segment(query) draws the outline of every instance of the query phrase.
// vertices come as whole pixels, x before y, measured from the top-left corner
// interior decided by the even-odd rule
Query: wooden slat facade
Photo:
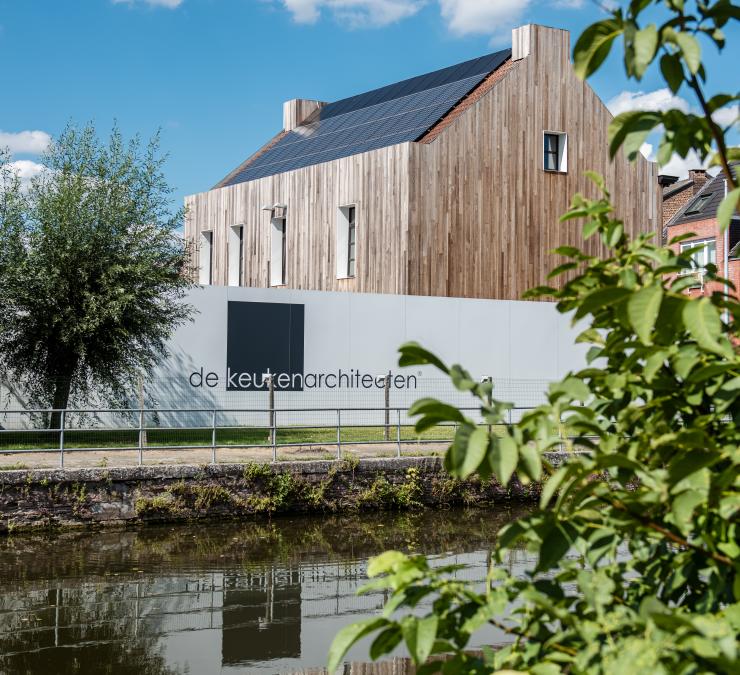
[[[513,63],[505,76],[429,143],[406,143],[281,174],[213,190],[186,198],[186,236],[198,240],[200,231],[213,231],[213,284],[227,284],[227,243],[229,226],[244,225],[244,286],[269,287],[270,215],[263,205],[287,204],[287,286],[291,288],[440,296],[518,299],[526,289],[544,282],[547,271],[561,262],[547,252],[561,244],[582,245],[579,223],[558,223],[576,191],[594,196],[597,192],[583,174],[589,168],[605,176],[618,212],[631,233],[660,229],[660,204],[656,165],[641,158],[631,165],[620,155],[613,162],[608,159],[607,127],[612,116],[592,90],[572,74],[568,32],[531,25],[527,37],[517,36],[521,49],[529,49],[529,55]],[[357,222],[356,278],[336,279],[336,231],[339,206],[355,205]],[[567,132],[567,174],[543,171],[543,131]],[[591,253],[601,252],[595,238],[585,245]]]

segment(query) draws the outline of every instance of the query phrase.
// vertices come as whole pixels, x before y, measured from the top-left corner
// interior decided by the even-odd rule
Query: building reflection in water
[[[440,564],[454,562],[466,565],[457,575],[481,583],[485,577],[491,540],[509,514],[494,517],[484,511],[450,512],[397,516],[356,516],[352,519],[287,519],[267,524],[254,523],[212,526],[184,526],[115,533],[70,533],[53,536],[11,537],[0,543],[0,673],[93,673],[161,675],[172,673],[320,673],[333,637],[342,626],[378,612],[386,600],[381,591],[357,597],[356,590],[366,582],[366,559],[387,548],[409,549],[436,556]],[[401,673],[410,672],[406,660],[398,659],[384,664],[347,666],[344,672]],[[349,655],[353,661],[367,655],[367,645],[362,645]],[[523,554],[509,563],[514,568],[531,564]],[[481,637],[484,642],[499,642],[502,636],[491,633]]]
[[[260,574],[252,572],[242,576],[226,576],[224,582],[222,617],[222,666],[242,665],[260,661],[289,658],[301,658],[301,572],[296,570],[278,570],[271,568]]]

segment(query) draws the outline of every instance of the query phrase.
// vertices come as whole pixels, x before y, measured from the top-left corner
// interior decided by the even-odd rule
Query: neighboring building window
[[[338,211],[337,224],[336,248],[337,256],[337,279],[354,277],[356,272],[356,206],[348,206],[340,207]]]
[[[229,231],[228,252],[228,282],[229,286],[239,286],[243,285],[243,244],[244,228],[241,224],[237,226],[232,226]]]
[[[685,215],[692,215],[700,213],[709,200],[712,195],[703,195],[696,200],[693,205],[686,210]]]
[[[545,171],[558,172],[567,172],[567,134],[560,132],[544,132],[544,167]]]
[[[270,282],[272,286],[286,285],[287,251],[287,221],[285,217],[278,218],[272,218],[271,252],[270,271]]]
[[[685,242],[680,243],[680,249],[682,253],[686,251],[691,251],[691,255],[692,269],[686,269],[681,274],[695,274],[701,278],[704,273],[704,267],[710,263],[716,263],[716,246],[715,239],[705,239]]]
[[[199,283],[202,285],[212,285],[213,253],[213,232],[209,231],[201,232],[199,261],[200,265],[199,272]]]

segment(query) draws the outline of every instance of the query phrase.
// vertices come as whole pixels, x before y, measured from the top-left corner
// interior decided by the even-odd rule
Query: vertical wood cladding
[[[631,165],[621,154],[609,161],[607,131],[611,115],[589,86],[574,76],[569,59],[569,33],[531,25],[529,56],[511,64],[509,72],[450,123],[430,143],[406,143],[187,197],[186,236],[198,239],[200,230],[214,231],[214,284],[227,284],[227,228],[244,224],[244,285],[267,287],[270,246],[270,212],[261,210],[264,205],[287,204],[288,255],[286,285],[292,288],[424,295],[518,299],[527,288],[544,283],[547,271],[563,261],[548,252],[561,244],[585,246],[590,253],[602,253],[598,241],[582,242],[579,223],[558,223],[576,192],[596,197],[596,190],[583,174],[588,169],[604,174],[618,212],[631,233],[660,230],[660,207],[657,166],[640,157]],[[338,208],[357,205],[357,276],[352,279],[336,279],[336,232]],[[568,173],[549,173],[542,170],[544,130],[568,133]]]
[[[268,266],[270,255],[270,212],[262,210],[263,205],[287,204],[287,257],[286,286],[290,288],[403,294],[408,292],[406,281],[406,238],[409,197],[409,144],[402,144],[289,172],[213,190],[186,198],[186,236],[198,238],[202,230],[214,231],[214,285],[227,284],[227,233],[230,226],[244,224],[243,280],[246,287],[269,287]],[[357,229],[356,277],[348,279],[336,279],[336,230],[339,207],[355,205]]]
[[[592,90],[574,75],[569,59],[569,33],[532,25],[529,57],[513,63],[509,73],[430,144],[414,144],[412,151],[412,216],[410,221],[408,282],[410,294],[517,299],[529,288],[545,283],[547,271],[564,261],[548,252],[561,245],[585,246],[593,254],[604,252],[595,237],[583,243],[580,222],[558,223],[577,191],[593,197],[598,193],[583,173],[590,169],[604,175],[614,199],[618,216],[624,219],[630,233],[660,230],[657,166],[640,157],[631,165],[620,153],[613,162],[609,160],[607,128],[612,116]],[[567,174],[543,171],[543,135],[544,130],[568,133]]]

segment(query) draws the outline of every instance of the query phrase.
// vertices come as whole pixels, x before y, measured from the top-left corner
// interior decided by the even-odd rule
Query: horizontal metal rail
[[[145,451],[197,450],[211,449],[211,463],[217,463],[217,449],[272,449],[272,461],[277,461],[279,448],[336,448],[336,457],[340,459],[343,446],[395,446],[397,456],[401,456],[403,445],[437,445],[451,442],[451,438],[423,437],[407,438],[402,432],[415,427],[408,419],[409,407],[379,407],[251,408],[186,408],[26,409],[1,411],[0,418],[12,416],[58,415],[59,426],[51,428],[0,428],[0,440],[14,434],[18,446],[24,446],[24,435],[34,447],[4,447],[0,442],[0,455],[59,452],[59,466],[63,468],[65,453],[138,451],[138,464],[143,464]],[[210,424],[202,423],[177,426],[148,425],[147,415],[174,415],[209,415]],[[121,422],[131,422],[123,426],[74,426],[69,424],[70,415],[95,415],[115,414]],[[305,422],[279,424],[277,418],[287,413],[292,417],[321,413],[334,415],[335,422],[323,421],[312,424]],[[269,424],[238,424],[233,421],[234,414],[252,413],[269,416]],[[326,432],[328,438],[313,440],[299,438],[293,441],[280,437],[286,434],[309,431]],[[79,446],[79,437],[108,434],[110,445]],[[240,433],[264,435],[264,441],[230,442],[228,436]],[[383,421],[351,420],[359,414],[383,413]],[[517,406],[508,409],[506,423],[511,424],[514,411],[527,411],[532,407]],[[383,438],[373,439],[363,435],[363,430],[382,430]],[[172,441],[167,435],[178,434],[196,434],[190,443],[186,438]],[[456,430],[456,423],[441,423],[437,427]],[[359,430],[359,439],[347,438],[349,430]],[[480,412],[480,407],[461,407],[464,412]],[[55,447],[45,447],[44,437]],[[336,431],[336,438],[329,438],[328,433]],[[219,442],[219,432],[227,436]],[[394,439],[389,433],[395,429]],[[161,437],[163,442],[157,442],[156,437]],[[225,424],[219,424],[219,415]],[[391,423],[391,412],[395,418]]]

